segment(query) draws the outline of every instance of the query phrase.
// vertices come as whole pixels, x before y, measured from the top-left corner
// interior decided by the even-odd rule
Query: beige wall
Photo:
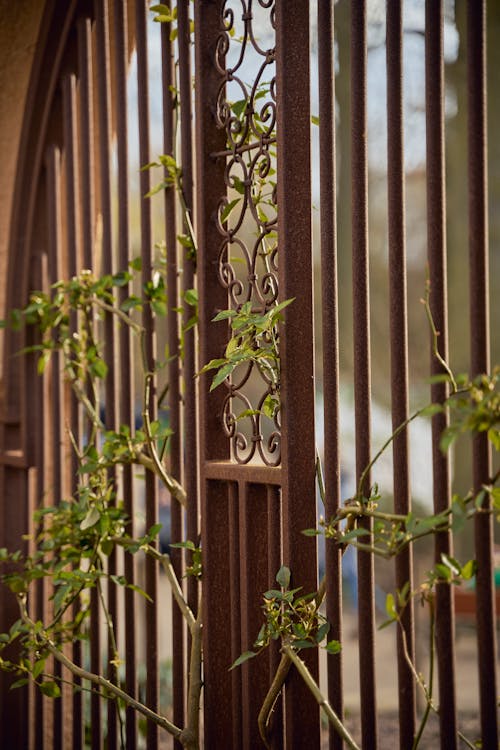
[[[9,241],[9,227],[16,171],[16,165],[25,101],[40,22],[45,4],[45,0],[0,0],[0,318],[5,316],[6,281],[7,271],[7,249]],[[0,348],[0,378],[2,370],[2,349]],[[0,337],[0,347],[3,343]]]

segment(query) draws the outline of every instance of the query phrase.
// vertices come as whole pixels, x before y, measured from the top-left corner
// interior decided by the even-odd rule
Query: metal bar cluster
[[[315,462],[315,293],[320,299],[321,316],[325,507],[327,521],[342,507],[342,452],[339,290],[342,284],[337,237],[339,199],[350,203],[353,345],[356,487],[370,499],[372,444],[371,347],[382,345],[389,351],[393,466],[394,513],[405,516],[412,510],[408,427],[410,390],[407,284],[402,3],[386,2],[388,297],[387,339],[371,341],[367,86],[367,1],[350,2],[348,33],[350,42],[350,114],[340,121],[350,132],[350,159],[336,152],[335,37],[339,32],[333,0],[317,0],[317,54],[311,55],[310,20],[312,5],[308,0],[242,0],[229,9],[223,0],[195,0],[194,47],[187,0],[177,1],[176,36],[165,23],[161,29],[162,122],[150,121],[151,49],[147,0],[97,0],[86,3],[53,1],[44,19],[28,103],[14,212],[9,287],[11,306],[23,306],[27,292],[88,268],[101,275],[124,270],[136,252],[142,258],[142,283],[149,281],[155,263],[150,171],[139,172],[139,198],[133,198],[129,130],[138,126],[138,164],[151,162],[151,131],[160,128],[165,154],[180,153],[183,210],[179,211],[174,188],[164,190],[163,204],[168,310],[164,332],[147,305],[142,315],[147,366],[154,372],[158,342],[166,339],[169,353],[184,352],[168,362],[169,469],[187,488],[188,511],[172,502],[170,539],[200,541],[203,551],[203,747],[262,748],[257,718],[281,658],[278,644],[229,673],[230,664],[253,644],[262,623],[261,599],[283,564],[291,569],[292,585],[312,593],[318,586],[317,549],[301,532],[317,525]],[[76,489],[78,465],[65,436],[68,426],[77,438],[88,433],[88,421],[62,380],[58,356],[40,380],[33,354],[22,360],[9,355],[32,340],[16,334],[6,336],[5,379],[9,397],[0,426],[0,546],[9,546],[30,528],[30,512],[42,502],[50,504]],[[190,637],[173,601],[171,631],[167,631],[157,565],[149,559],[142,571],[131,555],[124,556],[126,581],[141,584],[154,603],[140,604],[132,591],[105,593],[119,648],[125,655],[124,684],[128,692],[160,711],[160,649],[168,638],[172,655],[173,722],[184,725]],[[490,364],[489,341],[485,0],[469,0],[467,22],[469,252],[471,376],[488,371]],[[1,747],[84,748],[86,720],[92,749],[140,746],[137,714],[126,709],[123,721],[116,704],[66,687],[56,703],[29,689],[10,695],[1,675],[0,736]],[[445,129],[443,0],[425,1],[425,86],[427,239],[431,312],[437,331],[440,357],[448,361]],[[255,408],[250,435],[238,432],[245,385],[258,390],[256,368],[211,391],[209,374],[195,377],[202,365],[225,354],[230,329],[211,320],[223,309],[239,311],[245,302],[264,315],[278,302],[293,298],[279,330],[281,407],[270,428]],[[497,747],[498,731],[492,513],[487,505],[475,524],[480,721],[483,747]],[[357,736],[364,750],[380,747],[379,727],[374,555],[365,549],[357,551],[360,719]],[[101,410],[107,430],[134,424],[139,399],[133,371],[137,352],[129,329],[107,315],[102,328],[110,367]],[[317,704],[293,667],[268,719],[269,743],[274,748],[320,748],[323,739]],[[438,582],[435,596],[436,640],[441,748],[458,748],[454,597],[451,585]],[[411,600],[400,619],[395,646],[399,699],[399,747],[411,747],[420,715],[414,671],[416,616]],[[147,471],[143,508],[131,466],[114,475],[134,532],[139,532],[138,511],[144,510],[146,530],[159,521],[159,492],[156,479]],[[343,546],[326,541],[326,615],[331,624],[330,637],[341,641],[346,627],[342,575]],[[436,514],[449,510],[452,496],[451,465],[438,446],[448,418],[443,412],[432,417],[433,506]],[[77,642],[66,653],[100,672],[114,659],[114,643],[105,641],[98,592],[92,591],[91,649]],[[311,208],[316,176],[311,158],[311,65],[317,65],[319,100],[319,254],[315,260]],[[344,715],[345,656],[325,656],[328,700],[341,721]],[[472,450],[474,490],[488,482],[493,466],[485,435],[475,439]],[[395,586],[414,588],[414,555],[409,547],[394,560]],[[262,210],[252,190],[273,169],[276,187]],[[435,562],[453,553],[451,532],[435,534]],[[195,287],[200,298],[198,329],[190,326],[191,311],[183,299]],[[351,196],[337,196],[338,160],[350,174]],[[46,584],[36,592],[38,617],[49,614],[51,592]],[[187,253],[177,237],[195,225],[197,256]],[[0,600],[0,629],[17,617],[11,602]],[[180,579],[191,559],[178,548],[170,556]],[[314,679],[320,679],[316,649],[301,653]],[[147,750],[162,747],[158,727],[147,722]],[[431,399],[440,403],[450,394],[447,382],[432,382]],[[196,580],[189,579],[184,588],[193,613],[199,606]],[[274,39],[265,49],[255,31],[259,13],[267,17],[263,35]],[[133,57],[137,65],[137,96],[131,95],[130,70]],[[30,723],[12,721],[28,699]],[[155,419],[158,378],[153,375],[150,410]],[[345,743],[332,727],[328,746],[337,750]],[[442,376],[443,366],[432,352],[429,372]],[[122,557],[113,553],[108,572],[119,573]],[[374,523],[366,518],[360,524],[373,540]],[[134,289],[128,283],[118,291],[122,303]],[[253,54],[259,62],[246,71],[243,58]],[[241,23],[238,55],[230,45]],[[131,217],[140,217],[135,248]],[[253,241],[244,212],[258,229]],[[321,269],[320,285],[313,280],[314,262]],[[139,687],[141,658],[145,665],[145,683]],[[235,214],[223,212],[233,200]],[[54,675],[68,679],[55,664]]]

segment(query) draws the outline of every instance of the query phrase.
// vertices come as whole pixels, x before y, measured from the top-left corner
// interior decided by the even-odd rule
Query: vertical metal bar
[[[170,472],[180,481],[182,468],[181,453],[182,438],[180,408],[181,404],[179,359],[175,355],[179,350],[178,279],[179,270],[178,263],[176,220],[176,197],[175,186],[165,190],[165,228],[167,277],[166,281],[168,305],[167,318],[167,342],[171,358],[168,368],[168,393],[169,425],[173,432],[170,442]],[[175,85],[173,51],[168,24],[162,24],[161,35],[162,50],[164,154],[173,154],[175,150],[175,137],[174,122],[176,102],[176,96],[170,88]],[[176,726],[184,726],[184,620],[173,596],[172,599],[172,641],[173,721]],[[175,499],[171,499],[171,524],[170,537],[172,542],[181,542],[183,538],[183,515],[181,506]],[[172,548],[170,553],[173,566],[178,578],[182,578],[182,549]],[[180,744],[175,740],[175,747],[180,750]]]
[[[97,98],[99,145],[99,206],[102,219],[102,274],[113,274],[112,241],[112,225],[110,155],[111,124],[110,99],[109,9],[107,0],[95,0],[96,31]],[[116,354],[115,325],[112,313],[107,313],[104,318],[104,335],[108,373],[105,381],[104,408],[105,412],[104,421],[107,430],[116,430],[117,373],[115,360]],[[117,707],[115,701],[107,701],[107,747],[113,750],[118,745],[117,722]],[[110,664],[116,658],[113,632],[107,629],[107,670],[111,680],[117,680],[117,668]],[[107,595],[107,605],[111,621],[116,627],[117,613],[117,594],[116,585],[109,580]],[[116,573],[116,549],[108,558],[108,573]],[[116,481],[116,473],[110,470],[109,481]],[[101,268],[95,268],[94,273],[101,273]]]
[[[258,633],[262,623],[261,602],[263,592],[267,590],[268,578],[268,560],[262,545],[262,531],[267,526],[267,489],[265,485],[258,485],[239,482],[240,507],[239,520],[241,572],[240,582],[241,590],[241,641],[245,650],[250,649]],[[242,742],[240,746],[246,750],[252,750],[261,744],[258,723],[258,715],[269,686],[268,664],[257,659],[245,663],[242,667]]]
[[[426,48],[425,52],[426,86],[426,131],[428,255],[431,290],[430,295],[430,306],[435,325],[440,334],[438,342],[440,355],[446,360],[448,356],[445,214],[444,120],[443,29],[443,4],[434,0],[426,0]],[[454,625],[453,608],[450,586],[441,582],[436,588],[436,643],[439,685],[441,748],[451,749],[457,746],[456,700],[455,695]],[[451,495],[450,468],[448,458],[439,449],[439,438],[448,421],[445,413],[433,416],[432,425],[434,495],[434,509],[437,514],[449,507]],[[442,553],[451,553],[451,539],[448,531],[435,535],[435,560],[440,563]],[[446,383],[436,383],[431,386],[431,397],[433,402],[443,402],[449,393]],[[431,356],[431,374],[441,374],[443,370],[436,358]]]
[[[70,278],[75,276],[80,265],[79,216],[79,174],[78,155],[76,78],[75,74],[67,74],[63,80],[64,145],[66,173],[66,222],[67,272]],[[73,690],[71,698],[72,704],[72,721],[64,721],[65,745],[71,745],[79,750],[82,746],[82,733],[78,734],[72,727],[81,726],[82,718],[82,695],[80,690]],[[70,428],[77,443],[80,435],[80,416],[78,402],[68,383],[66,384]],[[70,493],[75,494],[78,484],[78,458],[75,450],[71,449],[69,465],[70,469]],[[67,654],[77,664],[81,663],[81,642],[77,638]],[[77,314],[73,311],[70,323],[73,329],[77,329]],[[72,682],[75,687],[81,687],[81,679],[73,677]],[[72,606],[72,617],[77,615],[78,602]]]
[[[67,246],[67,272],[70,277],[75,276],[80,266],[79,217],[79,193],[77,124],[76,75],[70,74],[63,79],[64,140],[65,148],[66,182],[66,224]],[[79,433],[79,424],[78,401],[73,397],[70,401],[70,426],[76,438]],[[76,452],[71,450],[70,470],[71,474],[71,492],[75,488],[78,469],[78,462]]]
[[[204,639],[204,709],[205,713],[204,728],[204,741],[206,750],[216,750],[226,746],[233,733],[233,705],[240,699],[240,694],[232,695],[232,681],[228,676],[229,663],[231,655],[227,646],[227,609],[213,604],[226,600],[230,576],[230,555],[228,547],[228,488],[226,482],[206,481],[204,494],[206,505],[210,507],[208,517],[202,512],[202,539],[204,554],[204,581],[203,590],[204,602],[203,617]]]
[[[116,76],[115,104],[116,108],[117,178],[118,212],[118,263],[120,270],[126,270],[130,257],[129,212],[128,143],[128,113],[127,80],[128,61],[127,4],[124,0],[114,0],[114,57]],[[119,412],[120,422],[133,428],[134,422],[133,347],[130,327],[122,325],[119,329],[120,387],[119,398]],[[124,600],[124,621],[123,626],[125,650],[125,685],[128,695],[137,696],[136,646],[136,606],[133,590],[126,590]],[[134,496],[132,467],[127,465],[123,467],[122,481],[124,504],[124,510],[130,520],[128,531],[134,538],[135,500]],[[127,748],[135,750],[137,743],[137,713],[128,707],[125,714],[125,724]],[[134,555],[125,553],[124,562],[124,574],[127,582],[134,584],[136,576]],[[131,292],[131,285],[127,284],[119,289],[119,301],[121,305]]]
[[[392,408],[392,426],[393,432],[407,421],[409,415],[408,398],[408,345],[407,322],[405,208],[404,173],[403,112],[403,44],[402,5],[388,0],[386,22],[387,109],[388,199],[389,286],[390,306],[391,386]],[[401,750],[411,746],[415,732],[416,714],[416,694],[414,678],[405,655],[405,649],[413,663],[415,657],[413,601],[410,597],[402,615],[402,628],[397,629],[400,746]],[[409,468],[408,429],[404,428],[393,441],[393,485],[394,507],[396,513],[406,515],[411,506]],[[408,582],[412,592],[412,554],[409,548],[398,555],[395,560],[396,586],[400,590]]]
[[[51,285],[61,278],[62,253],[61,182],[61,153],[57,146],[52,145],[48,148],[46,156],[47,181],[48,241],[48,280]],[[52,471],[51,475],[52,505],[58,505],[62,498],[62,438],[63,434],[62,373],[62,365],[61,356],[58,351],[53,351],[51,360],[49,400],[51,412],[50,420],[51,424],[50,445],[51,456],[50,461]],[[62,745],[63,699],[63,693],[61,699],[53,704],[53,744],[54,750],[60,750]],[[62,672],[60,663],[54,662],[54,673],[57,679],[61,677]]]
[[[310,205],[311,199],[310,164],[309,51],[309,3],[303,0],[291,4],[281,1],[276,4],[278,202],[279,278],[281,300],[295,298],[287,310],[281,338],[282,409],[283,513],[283,562],[291,568],[293,586],[302,585],[307,592],[317,588],[316,556],[301,530],[316,525],[315,470],[314,402],[313,361],[312,278]],[[285,698],[286,712],[286,738],[291,747],[316,747],[319,743],[319,723],[317,706],[297,674],[292,672],[287,683]],[[308,665],[315,676],[318,672],[317,653],[307,655]]]
[[[276,584],[276,575],[281,565],[282,554],[281,545],[282,540],[281,519],[281,492],[279,487],[271,485],[267,487],[267,541],[268,577],[267,589],[273,588]],[[283,748],[283,693],[278,698],[272,713],[270,729],[271,743],[272,748]],[[272,679],[278,668],[281,657],[280,652],[280,644],[276,642],[269,647],[269,674]]]
[[[139,0],[136,4],[136,29],[138,97],[139,143],[139,157],[141,166],[150,162],[149,94],[148,71],[148,52],[146,22],[149,4],[146,0]],[[158,630],[158,615],[156,607],[148,602],[146,606],[146,664],[147,674],[146,697],[147,704],[155,710],[159,708]],[[150,179],[149,170],[140,172],[141,251],[143,282],[150,280],[152,276],[153,256],[150,199],[145,197],[150,188]],[[157,484],[155,476],[148,472],[146,476],[146,527],[149,528],[158,522],[158,505]],[[146,307],[143,314],[143,324],[146,331],[145,340],[145,351],[148,370],[153,373],[156,353],[155,348],[154,322],[151,309]],[[146,579],[145,590],[154,602],[158,600],[158,575],[157,566],[154,560],[146,558]],[[158,727],[151,722],[147,724],[147,747],[155,750],[158,746]],[[143,406],[149,410],[151,420],[156,419],[156,384],[152,379],[149,403]]]
[[[195,379],[197,370],[196,359],[196,327],[192,327],[184,332],[184,345],[183,382],[184,392],[183,431],[185,456],[184,461],[184,484],[188,498],[187,519],[187,538],[195,541],[198,536],[198,474],[197,461],[198,451]],[[191,49],[191,37],[189,23],[189,0],[178,0],[179,92],[180,96],[181,151],[182,185],[186,211],[192,216],[193,195],[192,139],[191,135],[192,121],[192,110]],[[182,277],[184,293],[194,286],[196,260],[193,253],[185,252]],[[197,607],[197,581],[191,577],[187,581],[188,603],[194,612]],[[187,327],[193,312],[192,308],[184,301],[183,325]],[[184,231],[189,230],[184,220]]]
[[[229,535],[229,561],[230,577],[229,582],[230,600],[231,636],[231,664],[235,661],[243,651],[250,647],[242,640],[242,601],[240,581],[240,562],[242,558],[240,546],[239,521],[240,516],[239,487],[237,483],[231,482],[228,487],[228,513]],[[232,747],[241,747],[242,739],[242,671],[234,668],[231,673],[231,693],[233,697],[232,736]]]
[[[340,504],[339,403],[338,285],[337,278],[336,205],[335,114],[334,43],[334,5],[332,0],[324,1],[318,0],[318,49],[320,144],[320,222],[322,301],[324,432],[325,514],[327,519],[334,516]],[[341,550],[333,541],[327,541],[325,548],[326,598],[327,618],[332,626],[331,638],[342,640],[342,595]],[[328,692],[330,703],[341,720],[343,714],[342,658],[340,654],[327,656]],[[330,749],[337,750],[342,747],[342,738],[330,728]]]
[[[79,106],[80,175],[81,245],[83,266],[87,269],[93,269],[93,236],[95,223],[94,164],[93,90],[92,30],[90,18],[82,16],[77,21],[78,43]],[[75,748],[82,747],[84,727],[82,696],[76,692],[73,731],[73,741]],[[100,703],[98,698],[91,698],[91,709],[93,722],[100,726]],[[82,657],[81,643],[76,645],[81,654],[74,654],[78,664]],[[98,621],[93,620],[93,632],[98,633]],[[93,666],[97,663],[94,659]]]
[[[222,79],[215,66],[214,47],[220,32],[220,17],[223,1],[200,0],[195,5],[196,129],[197,179],[196,184],[197,212],[196,229],[198,241],[198,284],[200,301],[199,320],[200,363],[219,356],[225,345],[225,331],[223,326],[213,326],[211,320],[217,311],[227,307],[227,293],[218,282],[217,265],[219,238],[214,219],[220,199],[225,192],[224,179],[224,159],[215,160],[210,154],[223,150],[225,143],[225,133],[216,127],[214,117],[215,104]],[[204,680],[204,738],[206,750],[214,750],[223,746],[232,735],[232,701],[231,682],[227,677],[227,648],[224,643],[224,632],[227,628],[219,608],[212,605],[227,591],[229,568],[226,551],[228,533],[227,509],[223,506],[227,501],[227,489],[222,483],[203,480],[202,474],[201,495],[202,544],[204,552],[203,608]],[[199,385],[200,401],[200,454],[203,464],[212,459],[226,459],[229,454],[229,444],[221,427],[220,419],[223,395],[220,388],[209,394],[209,379],[202,374]]]
[[[351,140],[352,162],[352,244],[354,381],[356,442],[356,469],[357,483],[370,460],[371,409],[370,404],[371,392],[369,298],[368,202],[367,195],[367,142],[366,137],[367,119],[366,76],[367,54],[366,25],[366,4],[364,0],[351,4]],[[358,551],[358,626],[362,641],[359,651],[361,682],[362,743],[364,748],[377,748],[376,694],[375,687],[374,596],[374,572],[373,557],[368,553]],[[362,491],[365,496],[369,495],[371,479],[367,476]],[[371,531],[372,525],[367,519],[360,524]]]
[[[93,90],[92,86],[93,76],[92,39],[91,20],[85,16],[78,19],[78,62],[80,97],[80,136],[81,196],[82,256],[84,266],[87,270],[92,268],[93,235],[95,226],[94,167],[94,138],[93,115]]]
[[[487,125],[486,51],[486,1],[474,2],[468,1],[467,8],[467,60],[469,215],[471,358],[471,377],[488,372],[490,367],[489,318],[489,294],[488,224]],[[477,631],[482,747],[498,747],[497,682],[496,676],[497,658],[495,619],[493,540],[493,518],[491,514],[491,498],[487,497],[483,506],[486,512],[477,514],[475,521],[475,538],[477,569],[476,583],[477,601]],[[486,433],[473,437],[473,474],[474,492],[479,492],[482,485],[489,483],[492,469],[491,452]]]

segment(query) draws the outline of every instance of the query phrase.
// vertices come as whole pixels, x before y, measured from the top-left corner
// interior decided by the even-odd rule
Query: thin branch
[[[322,693],[318,685],[312,676],[306,665],[293,648],[287,644],[283,644],[282,650],[291,660],[314,697],[332,725],[351,750],[362,750],[352,737]]]
[[[165,717],[158,714],[131,696],[116,685],[100,675],[91,672],[79,666],[69,659],[56,645],[52,640],[42,632],[37,632],[36,637],[43,646],[64,666],[75,676],[97,685],[114,698],[122,700],[126,705],[139,712],[148,719],[167,731],[176,739],[181,738],[182,730]],[[18,599],[22,620],[34,630],[35,624],[27,614],[25,597],[19,596]]]
[[[267,750],[271,750],[271,746],[268,733],[270,721],[270,717],[275,705],[277,699],[282,689],[292,663],[290,658],[287,654],[283,653],[281,659],[270,687],[258,715],[258,722],[259,732]]]

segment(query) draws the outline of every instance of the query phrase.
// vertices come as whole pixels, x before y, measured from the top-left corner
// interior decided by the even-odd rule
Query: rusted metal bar
[[[228,671],[232,654],[227,643],[228,638],[229,614],[227,608],[228,583],[230,579],[230,551],[228,547],[228,487],[226,483],[215,480],[206,482],[204,494],[206,504],[210,507],[208,519],[202,513],[202,539],[204,559],[204,568],[203,595],[205,599],[203,612],[204,644],[204,741],[206,750],[213,750],[230,745],[233,737],[233,715],[239,716],[236,704],[240,699],[240,693],[233,695],[232,684]],[[205,600],[209,595],[210,604]]]
[[[128,111],[127,78],[129,57],[127,3],[122,0],[114,0],[114,55],[116,87],[114,97],[116,114],[118,225],[117,230],[118,252],[118,266],[120,270],[127,270],[130,259],[128,150]],[[122,325],[119,329],[119,363],[120,378],[118,411],[120,423],[127,425],[133,430],[135,412],[134,407],[134,362],[132,335],[129,326]],[[124,595],[124,616],[123,628],[125,651],[125,684],[128,695],[137,696],[136,631],[137,610],[133,590],[125,590]],[[136,512],[133,481],[133,473],[131,465],[124,465],[122,479],[124,510],[129,518],[128,532],[134,538],[135,516]],[[134,750],[137,746],[137,713],[128,707],[125,713],[125,724],[127,748]],[[130,554],[124,554],[124,574],[128,583],[134,584],[136,579],[135,558]],[[131,285],[127,284],[119,289],[118,298],[121,305],[131,293]]]
[[[318,1],[318,51],[320,143],[320,218],[323,362],[324,442],[325,516],[328,520],[334,516],[340,504],[339,399],[339,349],[336,214],[335,110],[334,47],[334,0]],[[331,541],[327,541],[325,548],[326,599],[327,617],[333,628],[328,637],[342,640],[342,594],[341,549]],[[328,692],[330,703],[341,720],[343,715],[342,655],[327,655]],[[330,728],[330,749],[337,750],[343,746],[339,735]]]
[[[63,419],[62,358],[58,351],[53,351],[51,358],[51,367],[47,376],[50,380],[49,393],[50,414],[49,418],[50,430],[50,437],[47,441],[48,460],[47,464],[50,469],[50,480],[47,485],[51,488],[51,504],[57,506],[63,497],[62,459]],[[58,146],[52,145],[48,147],[46,156],[47,186],[48,268],[48,281],[51,285],[61,278],[62,254],[62,226],[61,161],[61,153]],[[53,702],[52,721],[52,744],[55,750],[61,750],[63,742],[63,692],[59,701]],[[62,674],[61,665],[55,662],[53,667],[56,678],[60,678]],[[70,707],[64,706],[65,712]]]
[[[94,269],[95,274],[113,274],[113,264],[110,145],[111,133],[111,98],[110,75],[109,26],[109,9],[108,0],[100,0],[95,4],[96,24],[96,46],[97,86],[99,189],[99,210],[101,218],[100,259],[93,260],[102,264]],[[104,337],[108,370],[104,386],[104,422],[107,430],[117,430],[117,382],[115,326],[114,316],[107,312],[104,318]],[[108,701],[106,706],[107,710],[107,745],[111,750],[115,750],[118,742],[117,721],[117,707],[115,701]],[[108,580],[107,605],[110,617],[116,629],[118,604],[116,584]],[[116,668],[111,665],[115,657],[112,632],[107,632],[107,660],[106,669],[111,680],[116,680]],[[116,549],[108,557],[108,573],[116,574]],[[110,469],[109,476],[110,481],[116,482],[116,473]],[[96,737],[95,742],[103,742]],[[93,732],[98,730],[92,726]]]
[[[241,511],[240,507],[239,486],[236,482],[230,482],[228,486],[228,516],[229,538],[229,568],[230,572],[229,583],[231,634],[230,638],[231,644],[230,659],[232,664],[249,646],[242,639],[242,601],[240,579],[240,561],[242,557],[242,550],[240,544],[240,534],[239,521]],[[242,739],[242,715],[243,711],[242,684],[242,671],[236,668],[231,671],[231,693],[233,701],[232,730],[232,747],[241,747]]]
[[[211,155],[223,150],[225,145],[225,133],[216,127],[214,113],[219,88],[222,84],[222,75],[216,70],[214,52],[221,30],[220,23],[223,1],[201,0],[194,5],[195,14],[196,126],[197,177],[196,184],[196,229],[198,240],[199,336],[201,364],[220,356],[224,349],[226,332],[223,326],[212,325],[211,321],[218,310],[226,309],[228,304],[227,293],[219,283],[217,272],[219,241],[215,220],[220,199],[225,193],[223,159],[214,159]],[[204,740],[206,750],[215,750],[231,742],[233,735],[231,681],[228,677],[227,623],[222,608],[213,605],[226,596],[230,572],[227,548],[228,542],[227,486],[225,482],[207,479],[203,476],[200,488],[201,504],[202,542],[204,556],[203,603],[204,685]],[[218,389],[209,394],[209,378],[202,374],[199,385],[200,401],[200,454],[203,470],[209,460],[223,461],[229,457],[229,444],[221,427],[223,393]]]
[[[490,367],[489,283],[488,232],[487,117],[486,46],[486,1],[474,2],[468,1],[467,8],[467,81],[468,103],[468,168],[469,190],[470,314],[471,377],[488,372]],[[482,747],[498,747],[497,680],[497,650],[496,646],[493,541],[493,516],[487,512],[475,517],[475,540],[477,567],[476,583],[477,601],[477,633]],[[489,483],[492,470],[491,452],[486,433],[473,437],[473,476],[474,492],[479,492],[482,485]],[[482,505],[485,510],[491,510],[491,499],[488,495]]]
[[[92,255],[94,240],[95,219],[94,170],[94,137],[93,114],[93,72],[91,19],[83,16],[79,18],[77,26],[78,30],[78,64],[80,99],[80,131],[81,203],[82,251],[82,258],[85,269],[92,269]]]
[[[407,421],[409,415],[408,396],[408,340],[406,274],[406,253],[403,112],[403,43],[402,5],[388,1],[386,21],[387,112],[389,278],[391,369],[392,424],[393,432]],[[399,718],[400,737],[399,742],[401,750],[411,746],[415,732],[416,718],[416,696],[415,681],[405,654],[415,663],[415,647],[413,609],[413,601],[411,596],[402,613],[402,627],[397,630],[398,652]],[[408,431],[405,427],[393,441],[393,485],[394,511],[405,516],[411,509]],[[399,554],[395,559],[396,586],[400,591],[407,582],[410,586],[409,591],[413,590],[412,552],[409,548]]]
[[[180,481],[182,477],[182,453],[180,374],[179,358],[173,355],[179,351],[180,342],[179,327],[178,258],[176,208],[177,203],[175,187],[170,187],[164,192],[165,208],[166,271],[167,275],[166,281],[168,305],[167,318],[167,341],[171,358],[168,367],[168,402],[169,426],[173,432],[170,441],[170,468],[172,475]],[[164,154],[175,154],[175,134],[174,119],[176,117],[177,95],[171,90],[175,83],[173,51],[168,24],[163,24],[161,28]],[[172,599],[172,649],[173,721],[178,726],[184,726],[184,704],[185,676],[184,621],[173,596]],[[184,541],[182,508],[175,499],[170,499],[170,517],[171,523],[170,538],[173,543]],[[183,572],[183,557],[181,549],[172,548],[170,553],[173,566],[177,576],[181,580]],[[174,742],[176,750],[180,750],[180,743]]]
[[[240,551],[241,569],[240,573],[241,639],[243,650],[251,649],[262,624],[262,595],[267,590],[268,580],[268,556],[262,546],[262,533],[268,524],[267,509],[267,489],[265,485],[251,485],[243,482],[239,484],[240,507],[239,517]],[[270,684],[268,669],[269,664],[258,658],[247,662],[242,667],[242,740],[240,747],[250,750],[261,746],[262,742],[260,738],[257,718]]]
[[[425,64],[426,76],[426,132],[428,253],[431,290],[430,295],[430,306],[435,325],[440,334],[438,342],[440,355],[446,360],[448,356],[445,215],[444,116],[443,45],[443,8],[442,1],[426,0],[425,28],[426,32]],[[450,586],[441,582],[436,588],[436,643],[439,685],[441,749],[454,749],[457,745],[456,701],[455,692],[454,617]],[[446,414],[436,414],[432,420],[434,499],[434,509],[437,514],[449,507],[451,496],[450,470],[448,457],[441,452],[439,446],[440,436],[447,423]],[[435,560],[440,563],[442,553],[451,554],[451,541],[449,532],[442,532],[435,536]],[[431,387],[432,402],[443,402],[448,394],[447,383],[434,383]],[[443,368],[433,354],[431,360],[431,374],[442,374]]]
[[[81,242],[82,262],[85,269],[93,269],[93,254],[95,219],[94,158],[93,71],[92,38],[92,23],[89,17],[83,16],[78,19],[77,25],[78,43],[79,109],[80,174]],[[77,703],[75,710],[75,721],[73,725],[73,740],[75,747],[82,747],[84,725],[81,695],[77,693],[74,698]],[[98,698],[92,698],[91,703],[94,723],[100,726],[100,706]],[[93,620],[93,633],[97,634],[99,630],[97,618]]]
[[[78,120],[77,103],[77,80],[75,75],[72,73],[65,76],[62,83],[64,128],[64,145],[66,176],[65,228],[66,232],[66,272],[69,277],[75,276],[80,267],[79,177],[79,164],[77,124]],[[71,697],[67,696],[66,700],[72,702],[72,714],[73,720],[64,722],[65,743],[72,745],[77,750],[81,750],[83,737],[82,732],[82,692],[74,689]],[[81,422],[78,402],[68,382],[65,386],[70,428],[77,443],[81,434]],[[75,494],[78,484],[78,456],[69,444],[70,455],[69,466],[69,493]],[[68,655],[75,663],[80,664],[82,656],[81,640],[76,639],[71,648],[67,647]],[[70,324],[73,329],[77,330],[77,312],[72,312]],[[73,677],[72,682],[75,687],[81,687],[81,679]],[[72,617],[76,616],[79,604],[75,603],[71,609]],[[66,691],[70,687],[66,684]],[[66,440],[67,447],[70,442]]]
[[[276,575],[281,566],[282,552],[281,507],[281,489],[275,485],[267,485],[267,560],[268,564],[267,589],[275,588],[276,584]],[[271,744],[272,748],[283,748],[283,691],[277,700],[272,713],[270,726]],[[269,653],[269,673],[271,681],[278,668],[281,657],[279,643],[270,644]]]
[[[364,0],[351,4],[351,105],[352,233],[353,314],[354,378],[356,449],[356,483],[370,461],[371,410],[370,331],[369,307],[368,203],[367,188],[367,142],[366,137],[367,119],[366,76],[367,54],[366,25],[366,4]],[[377,748],[376,694],[375,685],[374,596],[374,572],[373,557],[368,553],[358,551],[358,626],[360,637],[359,660],[361,680],[360,688],[363,748]],[[371,477],[366,476],[365,483],[361,490],[366,497],[370,493]],[[367,519],[360,524],[370,531],[373,524]]]
[[[199,533],[198,488],[198,441],[195,376],[197,371],[196,356],[196,326],[188,327],[194,311],[184,299],[183,325],[186,329],[184,337],[183,387],[184,391],[183,426],[184,448],[184,484],[188,500],[186,519],[186,533],[188,539],[196,540]],[[192,110],[191,47],[191,35],[189,21],[189,0],[177,0],[178,16],[179,82],[182,186],[186,209],[192,217],[193,201]],[[194,252],[183,248],[184,254],[182,266],[182,285],[184,294],[194,287],[196,260]],[[188,603],[194,612],[197,608],[197,581],[191,577],[187,583]],[[189,232],[185,219],[183,232]],[[187,552],[188,562],[191,553]]]
[[[281,2],[276,3],[276,38],[278,194],[279,287],[281,300],[295,298],[287,310],[280,340],[281,367],[283,495],[283,561],[291,569],[293,586],[302,585],[305,591],[313,591],[317,585],[316,552],[301,531],[316,525],[315,472],[314,401],[313,368],[312,274],[310,209],[311,197],[310,164],[309,49],[309,2],[301,0],[292,4]],[[285,703],[286,741],[290,747],[316,747],[319,743],[319,726],[317,706],[297,673],[291,672],[286,686]],[[307,653],[308,666],[315,676],[318,671],[317,654]]]
[[[136,4],[136,33],[137,55],[139,144],[139,153],[140,165],[150,163],[149,85],[148,78],[148,49],[146,24],[149,6],[148,0],[139,0]],[[148,705],[154,710],[159,710],[158,617],[157,605],[146,602],[146,668],[147,672],[146,699]],[[146,196],[150,188],[150,175],[148,169],[140,172],[141,253],[143,284],[152,279],[153,263],[153,249],[151,215],[151,202]],[[158,522],[158,494],[156,477],[147,471],[145,483],[146,495],[146,529],[150,528]],[[143,325],[146,330],[145,339],[145,351],[148,370],[153,373],[156,354],[156,344],[152,311],[148,305],[143,311]],[[147,558],[145,563],[146,573],[145,590],[155,603],[158,598],[158,569],[154,560]],[[157,418],[156,391],[156,379],[152,379],[149,403],[143,406],[148,409],[151,422]],[[152,750],[158,750],[158,727],[152,722],[147,723],[147,745]]]

